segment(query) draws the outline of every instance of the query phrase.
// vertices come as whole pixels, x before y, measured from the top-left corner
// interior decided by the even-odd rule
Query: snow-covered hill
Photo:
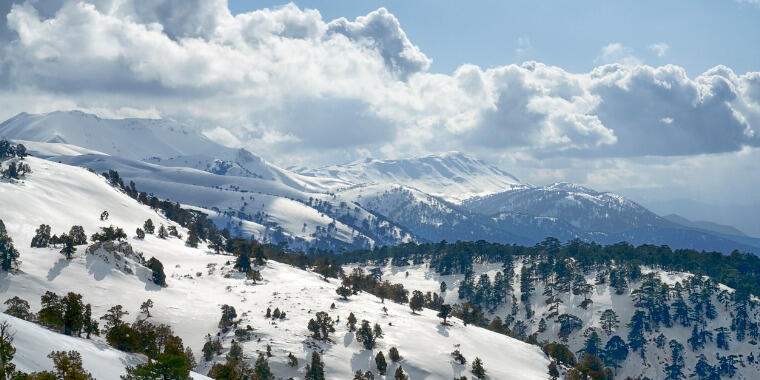
[[[471,197],[491,194],[525,186],[514,176],[496,167],[461,152],[449,152],[442,154],[413,158],[390,160],[367,159],[346,164],[329,166],[316,169],[299,169],[299,173],[316,177],[330,177],[356,184],[401,184],[447,200],[456,203]]]
[[[647,328],[643,331],[645,351],[627,348],[627,358],[619,362],[620,367],[615,370],[615,378],[639,378],[664,379],[667,365],[672,364],[672,340],[683,345],[683,372],[686,378],[693,373],[700,354],[719,372],[728,370],[719,368],[719,356],[735,365],[735,375],[729,376],[725,373],[717,378],[756,379],[760,369],[758,357],[757,325],[760,321],[757,310],[758,302],[756,298],[744,306],[749,318],[745,328],[753,329],[755,336],[748,332],[741,340],[737,339],[733,321],[742,302],[733,297],[733,290],[723,285],[712,283],[705,278],[681,272],[643,269],[643,274],[655,274],[654,281],[645,283],[646,275],[626,284],[620,293],[611,285],[610,278],[611,266],[580,270],[571,266],[569,270],[581,273],[585,282],[592,285],[586,307],[582,306],[585,296],[571,292],[569,283],[566,291],[555,290],[545,293],[547,280],[556,286],[557,274],[551,273],[544,281],[537,266],[542,261],[517,258],[512,263],[514,271],[500,287],[508,282],[513,290],[507,291],[506,301],[495,304],[490,301],[480,306],[489,320],[499,318],[512,334],[526,339],[533,334],[538,342],[559,342],[567,345],[580,361],[586,341],[593,332],[600,337],[599,348],[603,350],[607,342],[614,336],[621,337],[625,343],[629,342],[630,322],[637,311],[646,311],[646,301],[636,301],[648,297],[638,292],[663,292],[664,303],[671,305],[682,296],[688,311],[688,320],[681,319],[674,305],[669,308],[671,327],[661,321],[656,325],[647,319]],[[503,262],[474,263],[469,282],[474,296],[462,298],[460,288],[467,280],[464,274],[438,274],[429,262],[399,266],[387,262],[380,266],[364,264],[345,266],[348,271],[358,266],[366,270],[379,269],[383,279],[425,292],[441,293],[444,303],[453,304],[468,302],[473,298],[489,300],[496,291],[497,274],[506,276]],[[560,332],[559,316],[564,314],[578,317],[581,324],[564,337]],[[527,302],[522,300],[521,271],[525,266],[532,267],[530,274],[531,291]],[[696,325],[698,331],[706,331],[711,334],[701,348],[692,348],[689,339]],[[602,326],[602,314],[609,309],[613,310],[618,321],[608,334]],[[716,331],[723,327],[728,333],[728,349],[718,347]],[[716,312],[713,318],[705,317],[706,307],[705,298]],[[530,304],[531,316],[526,316],[526,303]],[[441,282],[447,283],[446,292],[441,292]],[[483,275],[490,281],[484,288]],[[660,289],[667,284],[667,291]],[[545,330],[540,329],[543,320]],[[604,357],[603,351],[597,354]]]
[[[381,300],[363,292],[345,301],[340,300],[335,291],[340,284],[335,278],[327,281],[317,274],[272,261],[259,268],[264,281],[254,284],[232,268],[233,257],[214,254],[206,248],[190,248],[177,238],[161,239],[152,234],[138,240],[132,232],[150,217],[156,225],[175,226],[183,236],[188,231],[112,187],[100,176],[85,169],[30,157],[25,159],[33,171],[20,181],[0,181],[0,197],[3,201],[2,219],[21,256],[18,273],[0,273],[0,302],[17,295],[30,302],[32,310],[39,310],[41,296],[46,290],[62,294],[71,291],[82,293],[85,302],[93,304],[93,316],[103,315],[110,306],[121,304],[130,314],[124,319],[128,322],[147,317],[139,312],[140,303],[150,298],[155,304],[150,321],[168,324],[196,354],[200,353],[206,334],[216,335],[223,303],[235,307],[242,326],[252,326],[252,338],[242,342],[245,358],[252,363],[269,344],[274,356],[268,360],[277,377],[301,377],[312,351],[321,351],[328,379],[349,379],[357,369],[375,371],[373,357],[379,351],[396,347],[403,358],[399,363],[389,363],[389,372],[400,365],[412,379],[445,378],[469,374],[469,366],[453,364],[450,354],[456,346],[467,358],[481,357],[491,378],[508,379],[546,379],[548,360],[539,348],[474,326],[466,326],[454,318],[452,326],[443,327],[433,310],[412,315],[408,306]],[[49,224],[54,234],[68,231],[72,225],[81,225],[88,235],[107,225],[123,226],[135,255],[160,259],[167,276],[167,287],[159,287],[150,280],[150,271],[137,261],[126,256],[116,260],[103,255],[85,252],[85,246],[79,246],[71,261],[66,259],[54,248],[30,248],[29,244],[38,225]],[[102,361],[101,367],[89,368],[100,379],[117,379],[131,357],[110,351],[97,338],[93,342],[102,350],[96,354],[87,341],[74,338],[48,343],[52,335],[45,335],[41,348],[29,348],[29,342],[48,332],[24,322],[13,320],[22,352],[37,349],[35,356],[17,357],[17,363],[33,368],[40,356],[61,345],[81,350],[86,367]],[[349,313],[382,325],[384,333],[374,350],[364,350],[344,323]],[[315,341],[305,327],[317,311],[326,311],[335,319],[341,318],[329,342]],[[288,317],[276,321],[265,317],[266,307],[283,309]],[[222,361],[232,339],[241,339],[230,332],[221,335],[225,352],[213,361]],[[287,365],[288,353],[295,355],[299,363],[295,368]],[[203,374],[212,365],[197,357],[201,364],[197,370]],[[100,219],[103,210],[110,212],[108,220]]]

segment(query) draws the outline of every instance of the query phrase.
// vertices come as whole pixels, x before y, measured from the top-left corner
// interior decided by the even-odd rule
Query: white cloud
[[[667,53],[669,49],[669,45],[667,43],[661,42],[657,42],[659,43],[654,43],[649,45],[649,49],[653,51],[656,55],[656,56],[660,58],[664,57]]]
[[[597,60],[602,65],[587,73],[572,73],[560,68],[535,62],[486,68],[465,64],[449,75],[427,72],[431,60],[407,37],[397,19],[384,8],[353,20],[324,20],[318,11],[300,9],[293,4],[231,16],[224,0],[183,2],[166,0],[147,3],[131,0],[94,0],[90,3],[71,0],[47,3],[43,10],[37,2],[22,2],[8,8],[6,38],[11,38],[0,53],[0,117],[10,117],[14,112],[77,108],[96,111],[102,115],[158,115],[193,121],[212,138],[233,145],[244,145],[276,161],[297,164],[342,160],[374,154],[387,155],[414,154],[456,149],[494,157],[510,155],[529,157],[634,157],[646,155],[686,155],[735,151],[760,144],[760,73],[736,74],[722,65],[691,79],[677,66],[650,67],[640,63],[632,49],[615,42],[604,47]],[[517,47],[530,48],[527,38]]]
[[[419,48],[410,42],[395,16],[390,13],[383,7],[364,16],[359,16],[353,23],[344,18],[335,19],[327,25],[327,34],[341,34],[353,41],[369,44],[372,48],[376,48],[391,71],[404,78],[411,74],[428,69],[431,61]]]

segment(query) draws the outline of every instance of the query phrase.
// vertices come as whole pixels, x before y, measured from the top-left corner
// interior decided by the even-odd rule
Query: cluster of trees
[[[3,178],[19,179],[28,173],[31,173],[31,169],[28,164],[21,161],[12,161],[9,163],[7,168],[3,169],[1,163],[7,159],[16,157],[22,159],[27,156],[27,154],[25,146],[21,144],[14,145],[3,138],[0,142],[0,173]]]
[[[6,228],[2,220],[0,218],[0,270],[7,272],[15,270],[19,264],[19,251],[14,247],[12,238],[8,236]]]
[[[67,259],[71,259],[75,251],[76,246],[87,244],[87,236],[82,226],[76,225],[72,226],[68,233],[63,233],[59,236],[54,234],[51,237],[51,226],[42,223],[36,230],[30,244],[31,248],[43,248],[51,246],[63,245],[60,253],[64,255]]]
[[[99,232],[97,232],[91,235],[91,240],[94,242],[117,241],[120,241],[127,238],[127,235],[121,227],[116,227],[112,225],[106,227],[101,227]]]
[[[25,146],[22,144],[11,144],[8,140],[4,139],[0,139],[0,160],[3,160],[16,157],[23,158],[27,156],[27,152]]]
[[[581,269],[596,266],[610,266],[614,264],[620,268],[625,268],[629,265],[643,265],[668,271],[681,271],[707,276],[734,289],[760,296],[760,257],[750,253],[742,253],[735,251],[728,255],[717,252],[707,252],[688,249],[672,249],[667,246],[641,245],[636,247],[625,242],[609,245],[604,245],[578,240],[573,240],[564,244],[554,238],[547,238],[542,242],[531,247],[481,241],[448,243],[444,241],[437,243],[407,243],[396,246],[375,247],[371,250],[358,250],[334,256],[343,264],[356,263],[384,263],[390,260],[401,263],[419,261],[423,259],[429,260],[432,268],[441,274],[462,274],[471,270],[472,264],[482,262],[504,262],[511,261],[516,257],[529,257],[550,256],[556,259],[573,259]],[[330,257],[329,253],[315,252],[320,257]]]
[[[83,302],[82,295],[70,291],[66,296],[60,296],[53,292],[48,291],[40,297],[41,309],[36,313],[32,312],[27,301],[17,296],[12,297],[5,301],[6,308],[5,313],[21,319],[37,323],[67,335],[78,336],[85,334],[89,340],[91,334],[99,335],[99,325],[97,320],[93,318],[91,305]]]
[[[346,300],[351,295],[358,294],[361,290],[379,297],[383,303],[386,298],[394,302],[404,304],[409,302],[409,291],[405,289],[402,284],[393,284],[388,281],[382,281],[380,275],[380,271],[373,271],[369,273],[358,267],[352,270],[350,274],[347,275],[341,270],[338,275],[342,278],[342,285],[335,292]]]
[[[184,346],[182,340],[174,334],[170,326],[163,324],[154,324],[145,319],[141,319],[131,324],[126,323],[123,319],[128,313],[120,304],[110,308],[100,319],[104,321],[104,329],[106,340],[111,346],[121,351],[141,353],[148,357],[148,363],[132,367],[128,367],[125,379],[168,378],[187,379],[191,368],[195,366],[195,359],[191,349]]]

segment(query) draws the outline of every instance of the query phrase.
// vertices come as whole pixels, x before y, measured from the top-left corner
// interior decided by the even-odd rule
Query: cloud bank
[[[615,43],[603,47],[597,61],[600,66],[587,73],[574,73],[535,61],[487,68],[465,64],[449,75],[428,72],[432,60],[408,38],[396,17],[382,8],[355,19],[324,20],[319,12],[290,5],[232,16],[225,0],[167,0],[147,2],[134,0],[28,1],[1,4],[0,41],[0,104],[5,104],[3,118],[22,111],[38,112],[62,108],[79,108],[117,116],[120,110],[185,119],[224,141],[246,146],[275,160],[288,163],[333,162],[368,154],[393,156],[451,150],[473,151],[482,155],[536,157],[619,157],[674,156],[737,152],[760,144],[760,72],[736,73],[722,65],[690,78],[681,67],[670,65],[655,67],[645,65],[625,46]],[[666,43],[651,45],[658,57],[667,54]]]

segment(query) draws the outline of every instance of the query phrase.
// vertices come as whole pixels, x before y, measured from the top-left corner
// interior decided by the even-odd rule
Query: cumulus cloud
[[[628,47],[615,42],[604,47],[596,60],[602,65],[587,73],[575,73],[537,62],[483,68],[467,64],[448,74],[427,72],[431,60],[406,35],[398,20],[383,7],[357,19],[324,20],[319,12],[291,5],[231,15],[224,0],[200,1],[167,0],[148,2],[134,0],[46,1],[20,1],[0,5],[8,17],[0,17],[0,47],[0,117],[11,117],[11,112],[77,108],[106,114],[158,115],[194,121],[209,137],[228,144],[244,146],[290,164],[348,159],[352,156],[416,154],[454,149],[486,155],[557,156],[637,157],[732,152],[760,144],[760,73],[737,74],[722,65],[690,79],[678,66],[653,67],[642,64]]]
[[[383,7],[364,16],[357,17],[355,21],[351,22],[344,18],[340,18],[329,23],[327,27],[328,34],[341,34],[353,41],[364,43],[376,48],[391,71],[404,78],[413,73],[426,70],[432,61],[416,46],[410,42],[396,17],[390,13]]]

